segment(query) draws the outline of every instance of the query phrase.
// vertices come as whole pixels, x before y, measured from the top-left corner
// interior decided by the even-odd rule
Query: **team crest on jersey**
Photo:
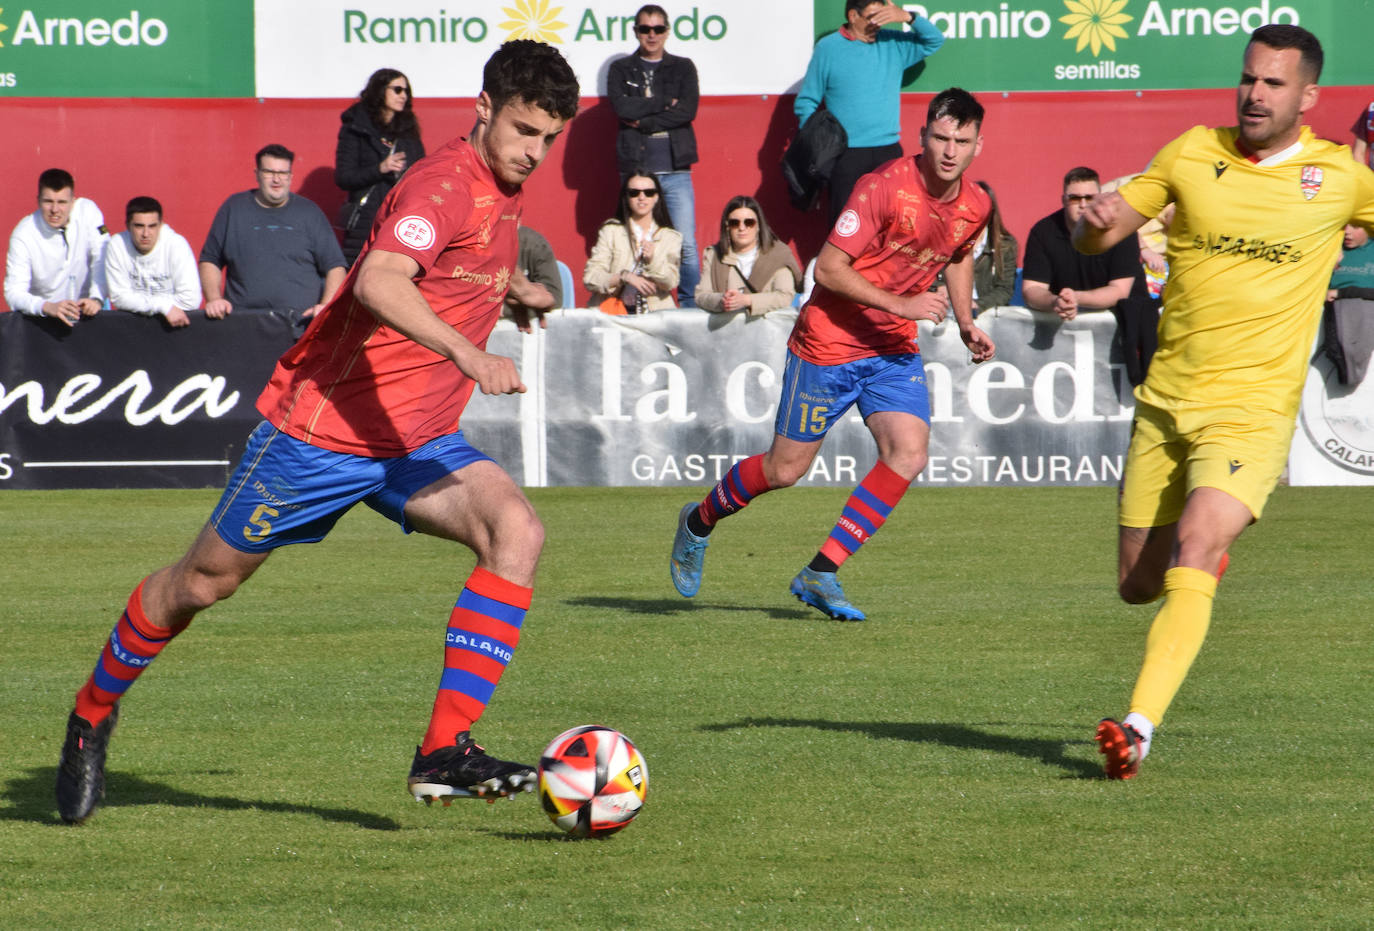
[[[1324,175],[1322,168],[1308,164],[1301,169],[1301,188],[1304,198],[1309,201],[1315,197],[1320,190]]]
[[[427,250],[434,242],[435,232],[431,223],[423,217],[416,215],[412,215],[401,218],[395,225],[394,234],[399,241],[412,248],[422,251]]]
[[[835,226],[835,232],[842,237],[848,237],[854,235],[858,230],[860,226],[860,218],[856,211],[852,209],[846,209],[837,220]]]
[[[901,232],[910,234],[916,232],[917,212],[915,208],[907,207],[901,208],[901,215],[899,223],[899,228]]]

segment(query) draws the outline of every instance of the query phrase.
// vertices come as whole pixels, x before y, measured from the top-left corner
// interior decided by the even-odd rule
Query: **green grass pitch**
[[[496,755],[530,760],[566,726],[595,722],[624,730],[646,756],[651,780],[645,811],[621,834],[599,841],[569,841],[556,832],[533,798],[427,808],[410,799],[403,782],[439,678],[444,620],[473,561],[462,547],[399,532],[364,507],[347,516],[324,544],[279,551],[234,598],[200,617],[128,694],[110,756],[107,802],[88,824],[73,829],[57,821],[51,790],[67,713],[130,589],[142,574],[177,557],[211,510],[215,491],[11,492],[0,495],[4,543],[0,723],[0,926],[7,928],[654,928],[1369,927],[1374,889],[1374,753],[1369,735],[1374,488],[1282,489],[1237,547],[1217,600],[1210,637],[1136,781],[1102,780],[1091,736],[1098,717],[1123,714],[1152,612],[1116,600],[1112,489],[913,489],[884,529],[843,571],[849,597],[872,618],[865,624],[832,623],[787,595],[787,583],[828,532],[847,491],[797,488],[763,497],[716,532],[698,598],[679,599],[667,579],[667,551],[679,506],[701,490],[548,489],[531,493],[549,536],[523,641],[476,735]]]

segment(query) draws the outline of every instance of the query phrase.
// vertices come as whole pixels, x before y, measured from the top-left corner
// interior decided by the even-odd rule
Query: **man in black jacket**
[[[665,9],[649,3],[638,10],[634,21],[639,50],[612,63],[608,73],[608,94],[621,125],[617,137],[617,162],[622,179],[633,171],[646,170],[658,177],[673,226],[684,236],[678,302],[680,306],[694,306],[693,295],[700,276],[700,262],[697,249],[691,165],[698,160],[695,135],[691,125],[698,107],[699,89],[696,68],[690,59],[666,53],[664,46],[671,26]]]

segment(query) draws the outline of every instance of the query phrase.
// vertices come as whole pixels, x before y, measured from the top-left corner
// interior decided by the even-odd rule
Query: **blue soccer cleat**
[[[804,567],[792,581],[790,587],[791,593],[801,601],[814,607],[833,619],[844,621],[862,621],[866,619],[866,615],[850,603],[846,598],[836,573],[815,571]]]
[[[692,597],[699,591],[704,565],[704,554],[710,538],[697,536],[687,526],[688,517],[699,505],[694,502],[686,505],[681,509],[670,560],[670,574],[676,590],[684,597]]]

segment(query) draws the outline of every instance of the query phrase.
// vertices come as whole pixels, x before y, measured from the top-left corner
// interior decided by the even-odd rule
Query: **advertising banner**
[[[475,397],[464,418],[466,435],[527,485],[699,485],[717,482],[734,462],[766,449],[773,436],[786,343],[796,312],[783,310],[761,318],[671,312],[612,318],[587,309],[553,314],[546,329],[527,336],[498,328],[488,349],[518,359],[528,393],[504,398]],[[931,461],[919,481],[931,485],[1113,485],[1119,480],[1133,407],[1121,367],[1108,360],[1116,324],[1110,314],[1086,314],[1067,324],[1017,307],[986,312],[978,320],[998,344],[997,359],[974,367],[953,323],[923,331],[920,339],[932,409]],[[855,485],[877,461],[874,444],[856,411],[852,411],[827,437],[806,482],[821,485]]]
[[[897,5],[930,19],[947,37],[944,47],[907,75],[907,89],[932,92],[954,85],[973,91],[1047,91],[1132,90],[1231,87],[1238,82],[1241,56],[1249,34],[1263,24],[1278,23],[1302,25],[1323,42],[1326,62],[1320,83],[1328,86],[1369,84],[1367,39],[1374,24],[1374,0],[958,0],[900,0]],[[836,29],[844,22],[844,0],[814,0],[816,37]]]
[[[249,432],[262,419],[253,406],[278,357],[295,339],[290,321],[276,313],[243,313],[211,322],[199,311],[190,313],[191,325],[173,332],[159,319],[109,312],[81,320],[73,329],[49,318],[33,318],[14,313],[0,314],[0,488],[204,487],[222,485],[240,455]]]
[[[297,0],[291,3],[257,0],[257,94],[266,97],[350,97],[357,94],[372,71],[385,66],[405,71],[421,97],[475,97],[480,92],[482,66],[500,44],[511,39],[535,39],[557,46],[574,66],[584,96],[604,95],[609,62],[636,50],[632,16],[641,4],[600,0],[564,3],[559,0],[474,0],[444,4],[369,0]],[[671,24],[666,51],[694,59],[703,95],[780,93],[800,81],[810,54],[813,36],[810,6],[788,0],[743,3],[726,0],[665,3]]]
[[[624,486],[713,484],[736,461],[766,448],[773,434],[785,346],[796,313],[788,310],[752,320],[690,312],[612,318],[590,309],[551,314],[548,328],[522,335],[508,322],[499,323],[487,348],[517,361],[527,392],[499,398],[475,395],[462,421],[467,436],[526,486]],[[75,327],[0,313],[0,488],[139,487],[198,487],[222,485],[259,417],[253,404],[277,357],[294,337],[289,321],[276,314],[241,314],[214,323],[195,313],[189,328],[170,332],[155,320],[106,312]],[[1087,314],[1067,324],[1017,308],[1003,308],[978,318],[998,344],[998,359],[974,367],[952,323],[920,334],[932,411],[931,456],[920,482],[932,485],[1114,485],[1120,476],[1131,411],[1120,368],[1108,359],[1115,325],[1109,314]],[[875,444],[853,411],[828,436],[805,483],[852,487],[875,464]]]
[[[213,0],[206,2],[171,0],[25,0],[0,7],[0,96],[53,97],[253,97],[253,9],[251,0]]]
[[[1302,396],[1302,403],[1288,459],[1289,483],[1293,485],[1374,485],[1374,377],[1367,375],[1360,383],[1353,385],[1342,384],[1335,365],[1321,347],[1325,339],[1324,331],[1318,338]]]

